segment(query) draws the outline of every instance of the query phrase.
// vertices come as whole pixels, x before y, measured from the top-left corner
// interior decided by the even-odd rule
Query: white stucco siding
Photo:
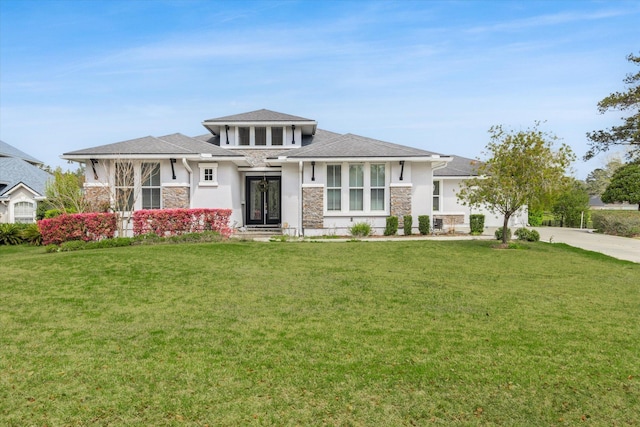
[[[243,223],[242,208],[242,185],[241,175],[234,164],[229,162],[215,162],[217,165],[217,184],[212,184],[203,185],[200,180],[200,167],[197,165],[205,163],[199,162],[188,162],[194,174],[191,179],[192,191],[191,208],[211,208],[232,209],[231,224],[238,226]]]
[[[300,234],[300,186],[299,163],[287,163],[282,166],[281,185],[281,219],[282,225],[286,232],[296,235]],[[305,167],[310,174],[310,163]],[[318,165],[316,165],[316,174],[318,171]]]
[[[412,207],[411,214],[413,217],[413,224],[417,230],[418,221],[417,217],[421,215],[431,215],[432,179],[432,169],[430,163],[417,163],[411,165],[412,187]]]
[[[469,228],[469,218],[470,214],[481,214],[485,215],[485,227],[501,227],[503,224],[503,216],[494,214],[485,207],[475,207],[471,208],[462,204],[458,199],[456,195],[463,180],[459,178],[450,178],[444,179],[436,177],[433,180],[440,180],[441,184],[441,192],[442,196],[441,211],[433,214],[454,215],[464,214],[464,223],[461,228]],[[509,227],[522,227],[527,225],[528,217],[528,212],[526,207],[510,218]]]
[[[0,223],[5,223],[9,222],[8,207],[8,202],[4,201],[0,202]]]

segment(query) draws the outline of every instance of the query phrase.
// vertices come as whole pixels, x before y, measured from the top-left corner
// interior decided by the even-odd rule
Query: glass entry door
[[[281,221],[281,177],[270,176],[262,177],[256,177],[250,176],[246,178],[246,217],[247,225],[278,225]]]

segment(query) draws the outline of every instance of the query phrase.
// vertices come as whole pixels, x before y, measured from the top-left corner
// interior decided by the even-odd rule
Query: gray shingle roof
[[[35,165],[42,165],[43,162],[35,158],[12,146],[0,140],[0,157],[12,157],[21,159]]]
[[[20,158],[12,157],[0,157],[0,184],[4,184],[0,190],[0,197],[4,195],[17,185],[22,183],[38,193],[40,195],[44,195],[46,182],[51,178],[50,174]]]
[[[148,136],[140,138],[69,152],[62,156],[84,156],[115,155],[143,155],[147,154],[154,155],[187,155],[207,153],[217,156],[237,157],[237,154],[228,151],[210,143],[178,133],[159,137]]]
[[[321,140],[318,144],[315,142],[307,146],[291,152],[288,158],[340,158],[377,157],[381,158],[388,157],[424,157],[438,154],[437,153],[396,144],[369,138],[352,134],[347,134]]]
[[[277,112],[265,109],[262,109],[244,113],[205,120],[205,122],[219,122],[223,123],[234,122],[252,122],[263,121],[267,122],[280,121],[286,121],[291,122],[300,121],[313,122],[314,120],[292,115]]]
[[[434,171],[434,176],[447,177],[462,177],[477,176],[477,168],[480,162],[478,160],[457,156],[452,156],[452,161],[448,163],[445,168]]]

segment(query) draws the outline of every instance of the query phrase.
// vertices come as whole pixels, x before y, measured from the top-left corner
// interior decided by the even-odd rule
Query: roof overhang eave
[[[427,163],[442,162],[447,163],[453,160],[453,157],[443,156],[430,156],[402,157],[398,156],[392,157],[377,157],[373,156],[369,157],[294,157],[282,156],[277,158],[267,158],[266,161],[271,164],[293,163],[302,162],[310,162],[314,161],[319,162],[378,162],[401,161],[405,161],[419,163]]]

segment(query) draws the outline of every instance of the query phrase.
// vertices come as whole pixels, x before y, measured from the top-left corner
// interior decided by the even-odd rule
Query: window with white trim
[[[364,165],[360,164],[351,164],[349,167],[349,207],[350,211],[360,211],[364,210]]]
[[[237,145],[246,146],[250,145],[250,128],[248,127],[238,127],[239,144]]]
[[[440,211],[440,191],[441,181],[433,181],[433,196],[432,207],[433,211]]]
[[[255,145],[258,146],[266,146],[267,144],[267,128],[265,127],[255,127]]]
[[[385,176],[385,164],[372,164],[370,167],[370,209],[373,211],[383,211],[385,208],[385,187],[386,183]]]
[[[142,197],[142,209],[160,209],[161,205],[161,194],[160,171],[160,163],[142,163],[141,168],[141,175],[142,183],[141,187]]]
[[[14,203],[14,223],[34,223],[34,213],[35,211],[33,203],[26,201]]]
[[[200,176],[200,180],[199,185],[202,186],[218,186],[217,175],[218,164],[216,163],[199,163]]]
[[[283,144],[283,127],[271,127],[271,145],[274,146],[282,146]]]
[[[342,183],[341,174],[342,172],[341,165],[327,165],[327,211],[341,211],[341,201]]]

